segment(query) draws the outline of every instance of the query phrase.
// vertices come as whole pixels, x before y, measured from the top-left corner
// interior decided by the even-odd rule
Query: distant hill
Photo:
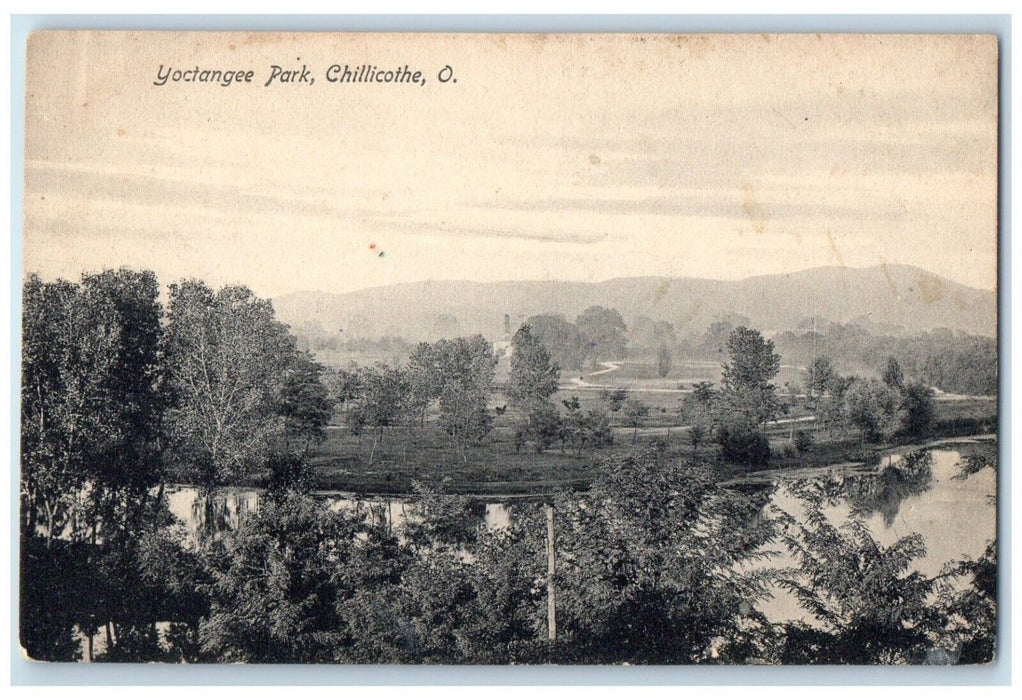
[[[890,265],[867,268],[823,267],[788,274],[751,277],[740,281],[650,277],[614,279],[598,283],[551,281],[503,282],[429,281],[366,289],[351,293],[297,292],[273,299],[278,317],[300,333],[314,331],[350,338],[378,338],[389,334],[415,341],[478,333],[494,340],[503,335],[505,314],[509,315],[512,331],[529,316],[541,313],[559,313],[572,320],[590,304],[616,308],[628,323],[640,315],[672,323],[680,336],[704,330],[713,321],[733,314],[749,317],[751,325],[767,333],[794,328],[808,316],[855,323],[888,331],[899,327],[911,333],[942,327],[990,337],[997,335],[997,294],[971,288],[915,267]]]

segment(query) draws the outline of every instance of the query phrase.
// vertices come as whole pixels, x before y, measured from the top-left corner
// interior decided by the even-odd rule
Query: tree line
[[[419,485],[408,501],[412,516],[398,529],[369,504],[340,510],[312,494],[308,455],[323,435],[333,404],[321,367],[297,346],[268,303],[238,285],[215,290],[197,279],[171,284],[164,309],[154,274],[122,269],[49,284],[32,275],[24,284],[21,407],[21,558],[20,641],[30,657],[41,660],[310,662],[587,663],[918,662],[934,649],[951,649],[963,660],[987,660],[992,655],[996,592],[990,585],[995,549],[928,579],[908,571],[923,549],[917,538],[883,548],[856,525],[836,530],[818,519],[794,520],[765,508],[771,491],[722,488],[709,465],[682,463],[662,445],[601,462],[588,493],[555,493],[557,637],[549,640],[541,507],[521,505],[508,528],[485,529],[471,500],[446,494],[443,482]],[[451,439],[461,445],[487,431],[495,359],[490,345],[479,336],[419,345],[405,368],[362,368],[350,380],[350,425],[383,438],[398,409],[421,418],[433,406]],[[777,355],[756,331],[738,332],[718,400],[751,431],[772,414]],[[268,473],[266,497],[233,528],[222,530],[211,516],[197,533],[188,533],[169,513],[165,484],[172,480],[197,484],[210,512],[222,505],[226,487],[255,472]],[[550,410],[560,368],[528,325],[517,332],[507,399],[529,415]],[[772,585],[791,588],[822,625],[772,622],[759,610]],[[578,401],[567,401],[564,440],[588,445],[607,438],[598,413],[583,417]],[[818,562],[853,557],[875,572],[855,594],[827,575]],[[787,571],[757,567],[776,544],[800,555],[800,565]],[[816,496],[807,486],[799,496],[811,506]]]
[[[412,419],[424,426],[427,411],[434,403],[439,409],[439,423],[463,457],[466,443],[483,438],[491,429],[494,418],[487,404],[491,395],[497,360],[490,343],[480,335],[419,343],[404,367],[381,365],[338,371],[333,379],[334,395],[344,408],[344,415],[351,430],[357,435],[368,429],[375,432],[374,451],[378,441],[383,441],[386,429]]]
[[[785,331],[774,338],[783,355],[792,363],[805,364],[818,355],[827,356],[837,365],[881,375],[891,357],[896,359],[907,374],[928,385],[949,393],[973,395],[996,395],[998,386],[998,356],[996,339],[953,332],[945,328],[908,336],[876,335],[857,325],[832,323],[822,326],[822,330]]]

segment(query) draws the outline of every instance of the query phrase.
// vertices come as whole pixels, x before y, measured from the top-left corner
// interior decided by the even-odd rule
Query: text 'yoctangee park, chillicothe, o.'
[[[315,85],[318,77],[322,77],[326,83],[340,86],[351,85],[416,85],[421,87],[432,81],[442,84],[454,84],[458,82],[451,65],[445,65],[434,73],[413,68],[406,64],[394,67],[377,65],[369,63],[355,64],[333,64],[320,74],[304,63],[285,66],[273,64],[260,71],[245,68],[237,69],[212,68],[197,66],[182,68],[161,64],[157,70],[153,85],[160,87],[176,84],[200,83],[225,87],[250,84],[265,87]]]

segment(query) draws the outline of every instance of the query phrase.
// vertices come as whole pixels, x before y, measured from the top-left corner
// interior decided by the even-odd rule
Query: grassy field
[[[622,388],[651,408],[643,427],[635,431],[622,411],[608,413],[614,436],[612,446],[575,455],[570,445],[536,453],[531,444],[515,450],[514,431],[525,415],[508,406],[504,396],[496,391],[489,404],[495,415],[493,431],[481,442],[458,447],[437,425],[436,411],[427,416],[425,426],[398,426],[386,429],[380,439],[377,433],[354,436],[345,424],[343,411],[338,411],[324,441],[311,458],[317,488],[368,493],[409,493],[415,481],[447,480],[446,488],[455,493],[502,496],[540,495],[564,488],[586,489],[599,462],[647,447],[655,440],[662,440],[676,457],[715,463],[716,451],[712,444],[693,451],[679,411],[693,381],[720,382],[720,365],[704,362],[677,363],[666,378],[658,378],[647,363],[625,361],[609,372],[605,366],[580,375],[562,377],[562,386],[552,400],[557,404],[577,396],[583,410],[607,410],[608,404],[601,396],[608,388]],[[788,399],[789,409],[779,422],[766,426],[771,446],[771,469],[801,468],[851,462],[869,462],[893,444],[863,445],[855,431],[819,432],[798,399]],[[998,410],[995,399],[971,398],[936,401],[937,425],[948,435],[988,432]],[[794,449],[791,438],[801,428],[814,435],[813,445],[802,453]],[[735,477],[746,471],[742,466],[715,464],[722,479]]]

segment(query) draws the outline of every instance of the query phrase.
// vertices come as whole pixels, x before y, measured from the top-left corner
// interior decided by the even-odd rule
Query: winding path
[[[606,374],[619,370],[622,363],[621,361],[605,361],[598,363],[605,368],[588,374],[589,378]],[[578,387],[601,388],[613,388],[587,382],[582,376],[577,378],[573,377],[570,381],[571,386]]]

